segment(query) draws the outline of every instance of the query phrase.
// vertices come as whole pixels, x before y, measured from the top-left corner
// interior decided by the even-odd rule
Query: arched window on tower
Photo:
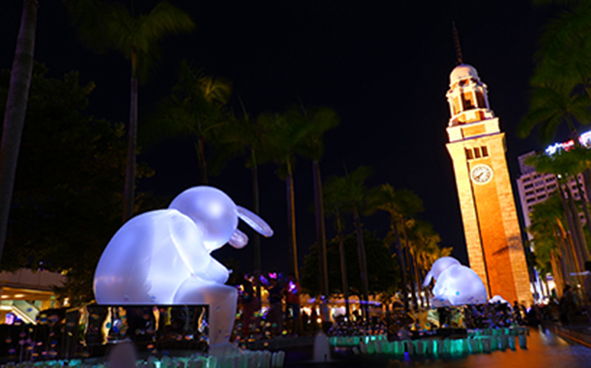
[[[463,93],[461,94],[463,105],[464,111],[467,110],[474,109],[475,107],[473,96],[473,94],[471,93]]]
[[[452,104],[453,114],[454,116],[458,114],[460,112],[459,103],[459,98],[454,96]]]
[[[480,108],[487,108],[483,94],[481,91],[476,91],[477,106]]]
[[[474,150],[475,159],[476,158],[481,158],[481,151],[479,147],[475,147]]]

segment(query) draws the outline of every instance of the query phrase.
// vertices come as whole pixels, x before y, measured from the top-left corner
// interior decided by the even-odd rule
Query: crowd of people
[[[527,309],[516,301],[512,305],[504,301],[465,306],[440,308],[430,312],[430,322],[425,316],[421,322],[418,313],[405,313],[401,310],[374,315],[370,318],[362,318],[361,313],[356,309],[348,319],[343,315],[330,316],[326,299],[320,298],[309,308],[305,308],[308,312],[302,310],[300,303],[300,288],[293,273],[284,278],[278,277],[268,277],[263,283],[267,296],[268,307],[262,308],[261,300],[255,291],[252,281],[246,278],[240,283],[238,323],[236,333],[243,338],[269,338],[286,335],[291,336],[312,335],[321,330],[330,336],[373,335],[386,334],[393,336],[406,333],[411,334],[426,331],[434,332],[447,329],[490,329],[539,324],[542,320],[559,321],[564,325],[571,323],[582,310],[578,305],[576,296],[570,287],[566,287],[560,300],[555,299],[544,305],[534,305]],[[427,311],[423,311],[426,317]]]
[[[286,334],[293,335],[301,334],[303,330],[300,306],[300,288],[293,273],[290,273],[282,283],[277,275],[265,279],[263,286],[267,291],[268,309],[263,313],[261,298],[257,294],[252,281],[247,278],[241,280],[239,286],[239,324],[241,337],[259,336],[272,337]]]

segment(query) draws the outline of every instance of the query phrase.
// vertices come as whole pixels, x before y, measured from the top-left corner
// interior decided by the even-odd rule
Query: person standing
[[[563,290],[563,294],[559,302],[559,314],[560,320],[563,325],[569,325],[571,321],[571,317],[572,317],[576,310],[576,305],[575,296],[572,290],[570,285],[566,285]]]
[[[322,331],[326,334],[332,326],[332,324],[330,316],[330,310],[329,310],[327,298],[325,296],[321,296],[320,312],[320,316],[322,321]]]
[[[300,302],[299,285],[295,277],[295,275],[292,271],[288,276],[287,282],[285,286],[283,291],[285,296],[286,304],[286,308],[285,312],[286,316],[286,319],[289,323],[289,332],[296,335],[301,333],[300,308]]]
[[[241,308],[242,335],[246,338],[251,335],[254,331],[253,327],[256,323],[255,314],[260,308],[260,300],[256,297],[252,283],[248,280],[244,280],[243,285],[242,283],[244,289],[239,299]]]
[[[267,316],[267,321],[271,326],[271,332],[273,336],[280,336],[282,332],[283,328],[283,322],[282,289],[279,284],[277,278],[271,278],[270,281],[269,295],[268,298],[270,307]]]

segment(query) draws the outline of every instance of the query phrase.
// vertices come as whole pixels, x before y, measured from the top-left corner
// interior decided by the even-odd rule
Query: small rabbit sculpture
[[[473,270],[468,267],[461,265],[459,261],[452,257],[440,257],[433,265],[431,269],[424,279],[423,286],[425,287],[429,285],[432,279],[437,280],[433,289],[433,297],[431,303],[431,307],[456,306],[468,304],[479,304],[486,303],[487,299],[487,291],[481,279]]]

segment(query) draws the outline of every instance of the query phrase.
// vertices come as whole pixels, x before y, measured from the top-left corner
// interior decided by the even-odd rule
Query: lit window
[[[476,158],[480,158],[481,156],[480,148],[479,147],[475,147],[474,150],[474,154]]]
[[[483,158],[484,157],[488,157],[488,150],[486,146],[482,146],[481,149]]]

